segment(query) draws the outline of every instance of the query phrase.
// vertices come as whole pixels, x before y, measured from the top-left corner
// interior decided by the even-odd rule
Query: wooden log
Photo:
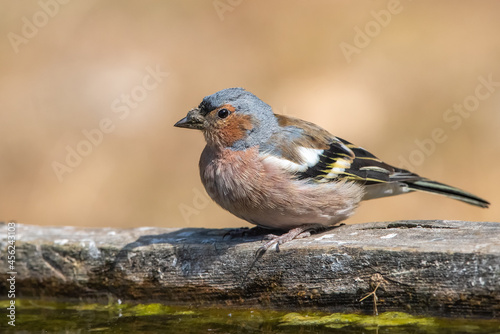
[[[256,261],[256,251],[262,244],[262,237],[222,238],[229,229],[177,228],[141,228],[129,229],[32,226],[17,224],[15,234],[15,286],[17,298],[45,298],[91,300],[111,298],[129,302],[155,302],[201,306],[228,305],[232,307],[253,307],[291,310],[304,309],[319,309],[334,312],[372,312],[374,305],[373,294],[361,300],[376,288],[377,304],[379,312],[395,311],[438,316],[500,318],[500,223],[449,221],[395,221],[341,226],[329,231],[282,245],[279,252],[272,248]],[[0,224],[0,267],[7,268],[7,224]],[[7,298],[9,270],[1,270],[0,275],[0,298]]]

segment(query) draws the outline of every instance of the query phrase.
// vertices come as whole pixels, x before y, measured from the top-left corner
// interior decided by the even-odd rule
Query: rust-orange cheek
[[[219,121],[215,136],[213,137],[217,137],[217,141],[224,147],[228,147],[233,145],[236,141],[244,139],[247,135],[248,131],[252,129],[253,127],[250,116],[246,115],[231,114],[227,119]]]

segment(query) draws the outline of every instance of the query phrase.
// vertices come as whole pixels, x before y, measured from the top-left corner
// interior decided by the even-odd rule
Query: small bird
[[[274,114],[272,108],[253,94],[241,88],[228,88],[205,97],[198,107],[189,111],[186,117],[175,123],[175,127],[202,130],[206,143],[199,162],[200,177],[207,192],[216,203],[236,216],[262,228],[286,231],[280,236],[270,234],[271,240],[263,246],[264,251],[275,244],[278,250],[279,245],[297,238],[307,237],[313,232],[337,225],[353,214],[360,201],[418,191],[422,191],[442,195],[487,209],[489,202],[463,190],[427,179],[409,171],[395,167],[383,162],[368,151],[345,140],[334,136],[322,128],[310,122],[284,115]]]

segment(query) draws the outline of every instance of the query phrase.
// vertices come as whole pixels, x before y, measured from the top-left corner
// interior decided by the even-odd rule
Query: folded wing
[[[265,160],[285,170],[298,180],[313,182],[337,182],[342,180],[363,183],[366,193],[364,199],[369,199],[396,195],[413,191],[423,191],[442,195],[481,207],[488,207],[488,202],[472,194],[457,188],[424,178],[412,172],[392,166],[382,161],[366,150],[347,141],[330,134],[325,130],[312,123],[281,115],[276,115],[283,130],[271,138],[274,144],[261,147],[261,154]]]

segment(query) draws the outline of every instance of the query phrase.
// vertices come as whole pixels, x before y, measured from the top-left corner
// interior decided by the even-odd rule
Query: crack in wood
[[[424,224],[418,223],[410,223],[406,222],[402,223],[397,222],[395,223],[390,223],[386,226],[379,226],[364,228],[359,229],[362,230],[377,230],[382,229],[380,230],[387,229],[405,229],[418,228],[439,229],[458,229],[458,227],[448,226],[444,226],[434,225],[430,223],[429,224],[423,223]]]

